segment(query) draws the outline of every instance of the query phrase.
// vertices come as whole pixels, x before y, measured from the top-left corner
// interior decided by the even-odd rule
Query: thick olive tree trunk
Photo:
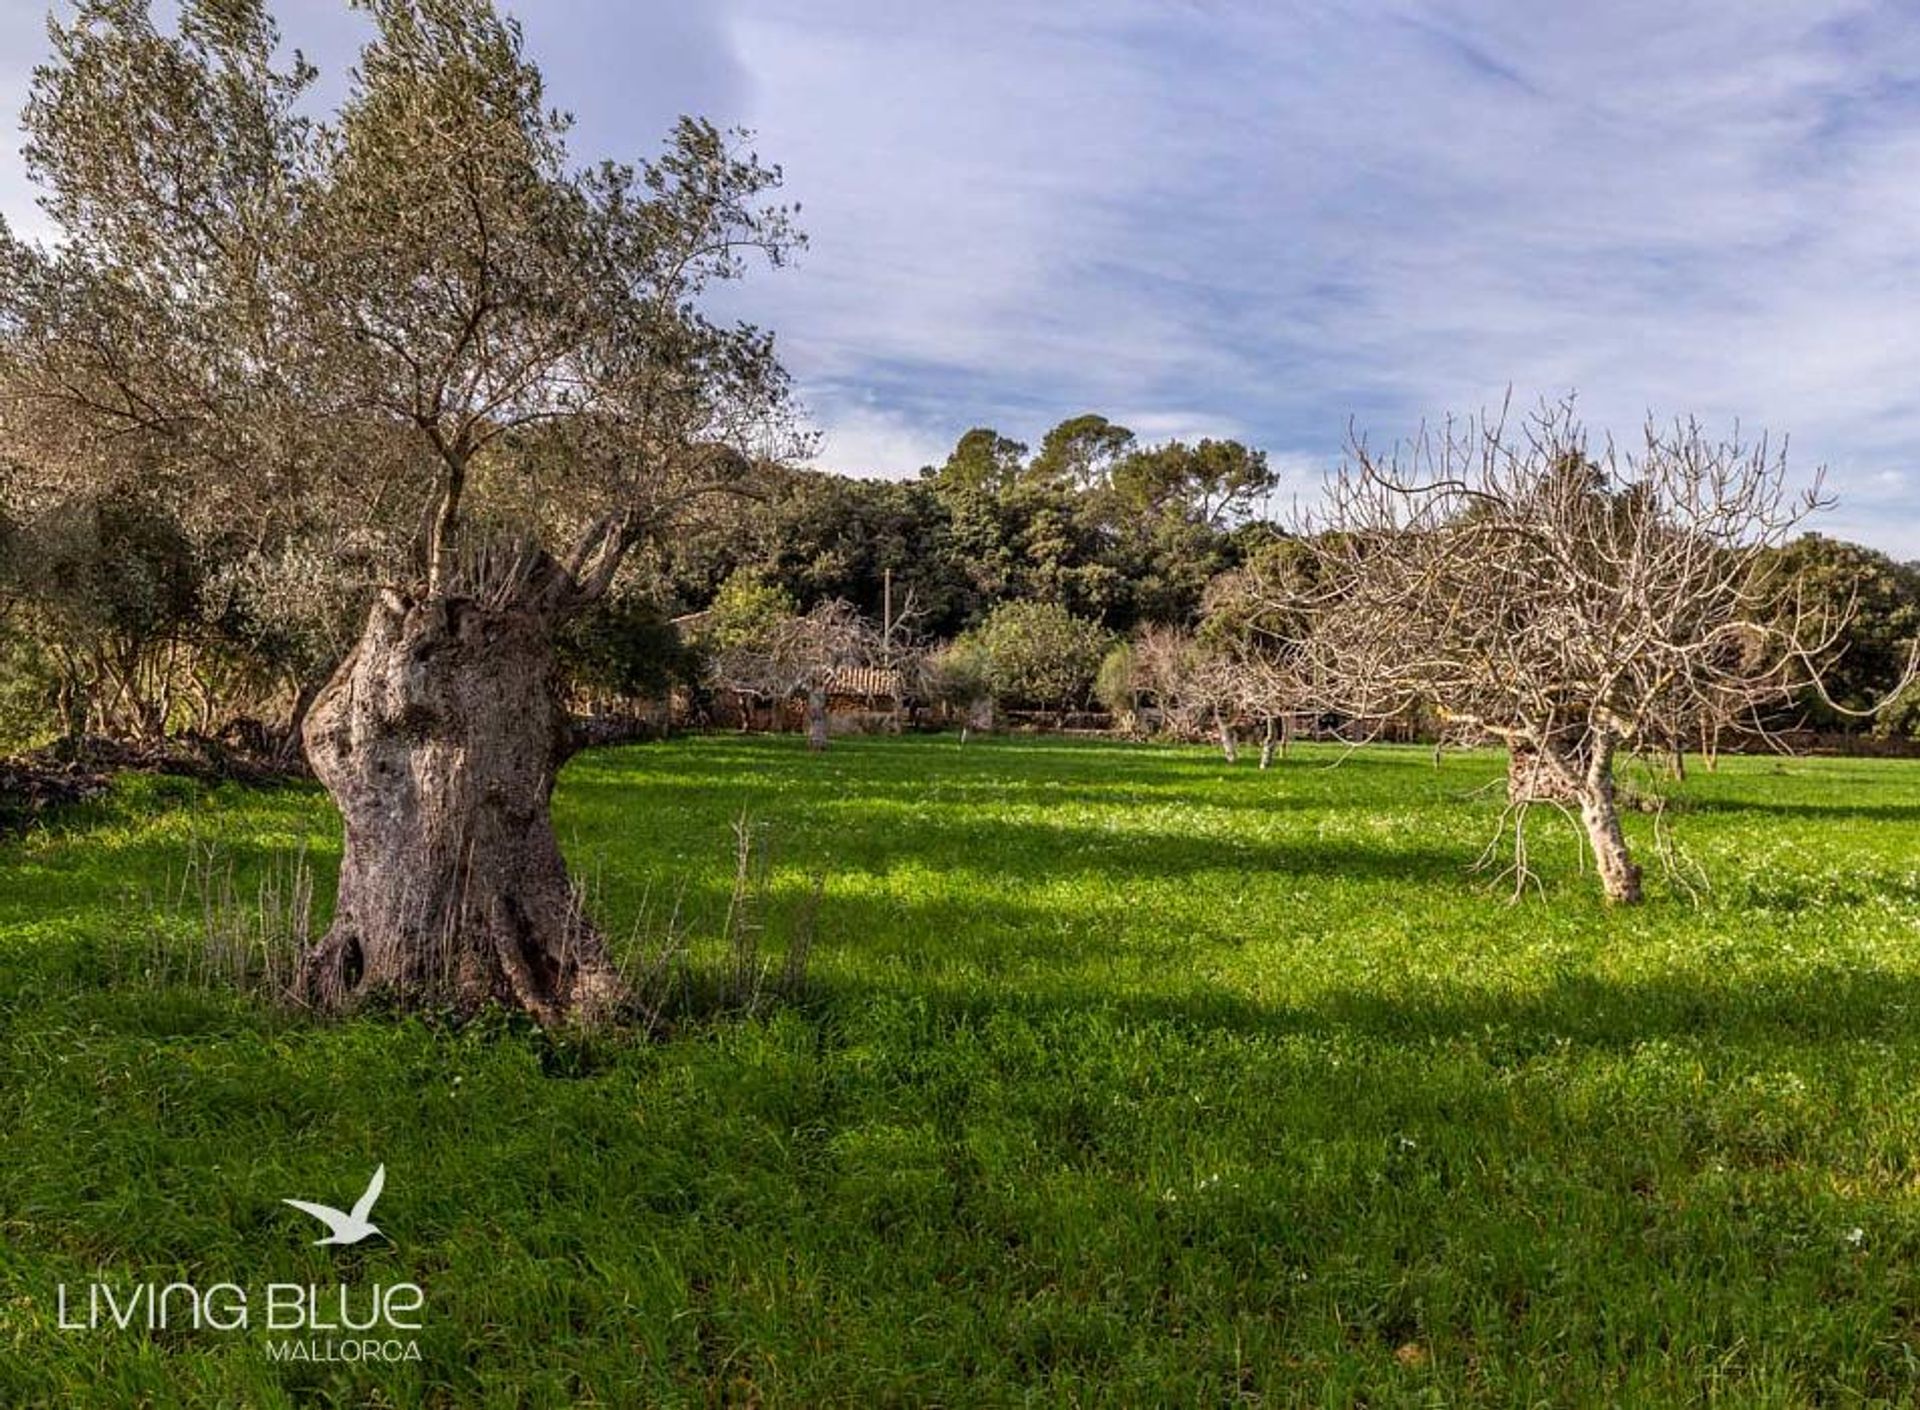
[[[303,998],[318,1007],[338,1010],[379,994],[404,1003],[447,1003],[465,1012],[493,1002],[524,1009],[545,1022],[604,1017],[618,1004],[621,987],[601,936],[580,915],[552,828],[548,806],[557,769],[567,750],[567,720],[558,694],[549,620],[532,607],[496,607],[457,597],[415,601],[387,591],[371,610],[363,638],[307,711],[304,734],[309,761],[344,816],[345,846],[332,928],[304,955],[298,981]]]

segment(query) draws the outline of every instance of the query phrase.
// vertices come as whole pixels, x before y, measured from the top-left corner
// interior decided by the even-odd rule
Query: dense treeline
[[[946,460],[908,481],[878,481],[768,463],[680,534],[637,556],[606,599],[567,627],[561,653],[577,695],[599,699],[703,701],[720,690],[715,657],[835,603],[874,627],[871,650],[839,649],[840,659],[916,663],[915,695],[974,718],[985,704],[1036,710],[1102,709],[1127,726],[1150,704],[1157,721],[1184,734],[1209,733],[1223,717],[1260,725],[1278,719],[1248,692],[1264,626],[1248,592],[1288,563],[1289,540],[1264,512],[1276,481],[1262,453],[1230,440],[1143,444],[1127,429],[1091,413],[1062,422],[1034,450],[984,427],[964,434]],[[245,541],[197,539],[158,503],[126,490],[80,495],[0,520],[0,748],[86,734],[146,740],[184,731],[226,738],[295,759],[299,714],[348,650],[374,581],[283,549],[272,555]],[[1778,553],[1808,596],[1852,617],[1826,678],[1831,702],[1809,694],[1794,722],[1815,729],[1920,738],[1920,702],[1909,696],[1867,723],[1846,714],[1879,702],[1898,679],[1920,624],[1920,567],[1856,545],[1808,533]]]
[[[763,471],[757,495],[715,515],[706,532],[663,551],[654,585],[676,614],[708,606],[727,576],[743,572],[790,595],[803,610],[822,600],[842,598],[875,619],[883,615],[886,575],[911,594],[919,630],[945,639],[979,623],[995,605],[1008,600],[1045,600],[1118,634],[1145,624],[1190,621],[1209,582],[1274,532],[1255,516],[1276,481],[1262,453],[1231,441],[1140,445],[1130,431],[1094,414],[1054,427],[1036,453],[985,428],[967,432],[945,463],[907,482],[884,482],[773,467]]]
[[[1255,514],[1274,480],[1262,454],[1232,441],[1141,445],[1128,430],[1091,414],[1061,423],[1036,452],[985,429],[967,433],[946,462],[907,482],[871,481],[768,463],[679,534],[638,554],[607,599],[569,625],[561,647],[575,686],[593,694],[649,698],[708,685],[706,662],[671,620],[755,596],[795,615],[838,600],[874,622],[893,621],[920,646],[982,627],[1003,603],[1046,602],[1106,637],[1194,619],[1209,582],[1275,535]],[[239,537],[198,536],[158,499],[122,487],[25,505],[0,520],[0,746],[18,748],[64,734],[154,738],[177,732],[255,734],[293,758],[300,710],[345,655],[379,574],[304,557],[288,542],[269,552]],[[1070,691],[1084,702],[1092,669]]]
[[[1920,563],[1900,563],[1874,549],[1809,533],[1779,551],[1778,557],[1811,602],[1839,611],[1850,604],[1853,610],[1845,635],[1824,674],[1827,698],[1812,697],[1803,703],[1807,724],[1818,729],[1851,731],[1863,728],[1863,721],[1849,713],[1883,707],[1864,727],[1883,737],[1920,739],[1920,693],[1910,688],[1888,703],[1888,690],[1901,680],[1914,640],[1920,637]]]

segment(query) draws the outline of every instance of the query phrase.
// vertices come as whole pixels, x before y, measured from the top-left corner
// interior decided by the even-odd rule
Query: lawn
[[[338,826],[320,794],[127,779],[114,795],[0,851],[0,1404],[452,1405],[833,1404],[1913,1404],[1920,1386],[1920,762],[1732,760],[1669,790],[1672,838],[1708,887],[1693,897],[1653,877],[1646,907],[1609,913],[1558,815],[1535,813],[1531,856],[1546,891],[1519,901],[1470,869],[1500,816],[1497,757],[1307,750],[1265,774],[1201,751],[1056,741],[848,740],[816,759],[791,739],[713,737],[585,754],[567,768],[555,804],[563,843],[611,930],[678,916],[713,965],[743,816],[769,849],[768,951],[811,925],[809,992],[756,1018],[693,1013],[660,1042],[380,1016],[322,1025],[170,969],[163,983],[143,973],[190,929],[171,899],[191,847],[217,846],[243,889],[305,844],[327,889]],[[272,1363],[257,1332],[61,1330],[54,1288],[172,1282],[420,1283],[427,1298],[417,1363]],[[336,1252],[282,1196],[346,1204],[383,1161],[382,1239]],[[1629,823],[1651,865],[1652,819]]]

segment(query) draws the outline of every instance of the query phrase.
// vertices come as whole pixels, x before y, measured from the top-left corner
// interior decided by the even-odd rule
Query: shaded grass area
[[[852,740],[812,759],[793,740],[710,738],[584,755],[564,775],[556,810],[567,853],[611,923],[676,910],[710,934],[731,890],[733,824],[748,814],[773,847],[774,914],[818,900],[811,999],[768,1017],[691,1025],[666,1044],[411,1020],[305,1024],[234,995],[141,983],[142,920],[193,842],[219,842],[244,872],[304,843],[328,884],[337,828],[320,796],[128,780],[114,799],[0,852],[0,1403],[991,1404],[1908,1404],[1920,1391],[1920,763],[1733,760],[1676,790],[1675,835],[1712,886],[1697,905],[1656,884],[1646,908],[1609,915],[1566,827],[1538,813],[1533,855],[1549,897],[1512,906],[1467,871],[1498,817],[1499,759],[1382,749],[1345,758],[1313,749],[1266,775],[1198,751],[1036,741]],[[254,1334],[61,1332],[51,1300],[60,1281],[338,1282],[422,1283],[427,1288],[417,1365],[273,1365]],[[347,1201],[381,1160],[390,1173],[377,1218],[393,1241],[325,1251],[283,1195]]]

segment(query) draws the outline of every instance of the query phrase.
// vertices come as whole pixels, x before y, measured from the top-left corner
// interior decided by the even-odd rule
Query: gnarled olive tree
[[[0,314],[0,457],[19,465],[19,494],[45,497],[72,480],[133,480],[230,534],[268,545],[291,538],[358,555],[371,586],[360,640],[307,711],[306,753],[345,818],[345,852],[332,927],[305,958],[300,984],[310,1003],[337,1008],[375,991],[470,1006],[500,1000],[549,1020],[606,1011],[619,994],[603,942],[575,907],[547,810],[566,735],[552,648],[557,627],[607,592],[632,548],[695,496],[728,483],[750,455],[780,452],[787,387],[766,334],[703,315],[701,291],[740,274],[751,252],[778,263],[796,239],[785,211],[766,202],[779,176],[708,125],[684,120],[656,161],[578,169],[514,24],[484,0],[362,0],[374,28],[338,113],[318,123],[301,115],[313,70],[277,60],[278,36],[261,0],[185,0],[177,36],[155,29],[145,0],[82,0],[31,90],[27,157],[61,237],[51,250],[5,240]]]

